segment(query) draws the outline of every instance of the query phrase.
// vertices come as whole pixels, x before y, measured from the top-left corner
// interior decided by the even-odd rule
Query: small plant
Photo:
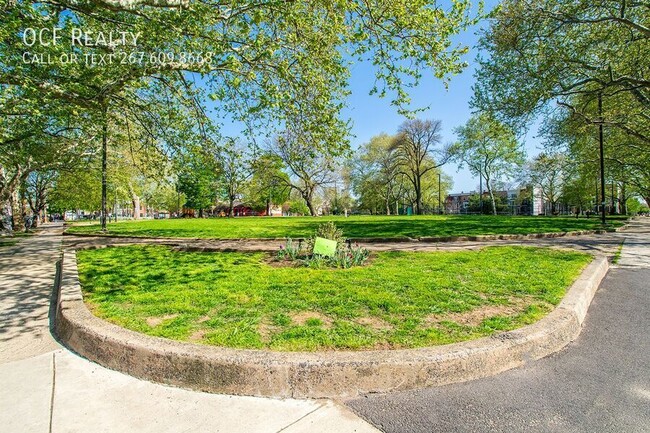
[[[346,239],[343,233],[340,229],[336,227],[335,223],[331,221],[318,225],[320,226],[317,228],[315,236],[324,238],[336,241],[340,249],[346,244]]]
[[[351,258],[351,266],[358,266],[363,265],[366,260],[368,259],[369,255],[369,251],[365,248],[360,247],[357,243],[354,247],[350,246],[349,251]]]
[[[322,325],[323,323],[320,319],[316,318],[309,318],[305,321],[305,325],[307,326],[314,327],[318,327]]]
[[[342,268],[346,269],[352,266],[352,257],[350,253],[344,250],[338,250],[335,256],[331,258],[331,261],[334,266],[338,268]]]
[[[297,243],[288,237],[286,244],[280,248],[277,254],[279,260],[293,261],[298,263],[303,266],[316,269],[329,268],[341,268],[345,269],[355,266],[359,266],[363,265],[369,256],[369,251],[361,247],[357,244],[353,246],[348,242],[340,229],[338,229],[332,221],[321,224],[318,228],[314,237],[309,238],[303,243],[301,242]],[[316,236],[336,241],[337,245],[336,254],[332,257],[327,257],[316,254],[313,254],[314,245]]]
[[[287,238],[286,244],[284,246],[280,246],[280,250],[278,251],[277,256],[279,260],[291,260],[293,261],[297,260],[300,254],[300,243],[295,243],[291,238]]]
[[[337,242],[337,250],[341,250],[344,249],[346,242],[346,238],[341,230],[336,226],[334,222],[330,221],[318,225],[315,235],[307,239],[306,240],[306,249],[310,254],[313,250],[316,237],[319,237],[335,241]]]

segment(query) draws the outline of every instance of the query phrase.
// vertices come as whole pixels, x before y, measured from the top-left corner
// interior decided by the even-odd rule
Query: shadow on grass
[[[336,217],[311,218],[307,217],[279,217],[273,218],[261,217],[162,220],[131,222],[122,222],[109,225],[109,234],[138,237],[142,236],[168,238],[214,238],[218,239],[308,237],[313,235],[319,224],[333,220],[348,238],[411,238],[426,237],[550,233],[602,229],[598,219],[558,217],[449,216],[355,216],[350,218]],[[89,233],[100,234],[99,226],[73,226],[69,233]],[[624,224],[624,219],[612,220],[612,228]]]

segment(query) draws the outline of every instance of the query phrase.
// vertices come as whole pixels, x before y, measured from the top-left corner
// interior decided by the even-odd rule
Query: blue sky
[[[476,33],[482,25],[487,25],[485,21],[453,38],[454,42],[471,48],[463,58],[469,65],[463,73],[451,78],[447,90],[442,82],[434,77],[432,71],[423,75],[420,86],[411,90],[412,107],[431,107],[425,111],[417,113],[419,118],[441,120],[442,125],[443,144],[455,141],[453,130],[467,121],[471,115],[469,104],[472,94],[472,86],[474,82],[475,59],[478,52],[475,46],[478,39]],[[390,105],[390,95],[384,99],[368,94],[374,83],[375,71],[370,63],[355,63],[351,70],[350,88],[351,94],[347,101],[347,106],[342,113],[343,118],[352,120],[352,132],[351,143],[354,150],[380,133],[394,134],[405,118],[397,113],[397,108]],[[478,178],[473,176],[465,169],[460,171],[457,165],[449,163],[442,170],[453,178],[453,186],[451,192],[478,190]],[[534,127],[522,140],[529,158],[540,152],[541,141],[533,136],[536,131]],[[238,134],[241,125],[229,124],[226,120],[224,127],[226,133]],[[486,11],[498,5],[498,0],[485,0]]]
[[[475,34],[478,28],[473,28],[456,37],[455,41],[469,46],[470,50],[464,59],[470,65],[463,73],[452,78],[446,90],[443,83],[435,78],[431,72],[423,77],[421,85],[410,93],[414,107],[431,107],[427,110],[418,114],[419,118],[442,120],[443,143],[455,141],[453,129],[465,123],[471,115],[469,104],[472,94],[474,62],[478,50],[474,46],[478,39]],[[396,108],[390,105],[390,100],[367,95],[375,78],[372,66],[365,64],[356,64],[352,70],[351,87],[352,94],[348,101],[348,107],[342,114],[352,120],[352,132],[354,136],[351,141],[354,148],[368,141],[373,136],[383,132],[393,135],[405,118],[397,113]],[[473,177],[467,170],[459,170],[456,165],[450,163],[443,167],[443,171],[451,176],[454,182],[452,192],[467,191],[478,188],[478,178]],[[528,156],[533,156],[537,154],[541,145],[540,140],[534,137],[534,128],[523,140]],[[487,0],[486,8],[493,8],[499,1]]]

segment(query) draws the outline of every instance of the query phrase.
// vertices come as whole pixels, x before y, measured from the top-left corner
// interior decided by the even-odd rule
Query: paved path
[[[406,242],[384,242],[358,243],[362,246],[372,251],[450,251],[476,249],[494,245],[524,245],[561,248],[568,248],[607,254],[613,254],[620,244],[621,238],[618,232],[594,235],[573,235],[551,238],[540,238],[512,240],[466,241],[442,242],[416,241]],[[282,240],[244,239],[223,239],[155,238],[121,237],[97,236],[85,236],[65,235],[64,240],[65,247],[82,248],[95,247],[105,245],[153,244],[166,245],[177,245],[195,248],[207,248],[227,250],[256,251],[277,251],[286,242]]]
[[[43,432],[243,432],[377,432],[375,428],[359,418],[346,408],[331,401],[280,400],[201,393],[150,383],[104,368],[79,357],[58,345],[50,333],[48,315],[55,269],[61,246],[61,225],[52,224],[44,227],[40,234],[24,239],[17,246],[0,248],[0,433]]]
[[[351,408],[385,432],[563,432],[650,432],[650,288],[650,219],[646,218],[632,224],[628,231],[616,235],[626,239],[620,260],[604,280],[591,305],[583,331],[579,338],[561,352],[500,375],[467,383],[415,391],[371,396],[348,402]]]
[[[22,359],[51,351],[59,347],[49,332],[49,320],[48,316],[55,274],[55,264],[60,254],[62,228],[54,224],[35,236],[23,239],[16,246],[0,248],[0,362],[5,362]]]

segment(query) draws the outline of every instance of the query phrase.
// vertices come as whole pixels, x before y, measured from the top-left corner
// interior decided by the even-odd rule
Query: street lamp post
[[[483,211],[483,199],[482,195],[483,191],[482,182],[482,175],[479,175],[479,211],[482,215]]]
[[[438,173],[438,178],[439,194],[439,214],[443,214],[443,210],[441,198],[441,173]]]
[[[606,223],[606,217],[605,206],[606,202],[605,191],[605,184],[604,161],[604,149],[603,128],[602,105],[602,93],[599,93],[598,98],[599,122],[599,128],[600,162],[600,179],[601,201],[601,221],[604,226]]]

